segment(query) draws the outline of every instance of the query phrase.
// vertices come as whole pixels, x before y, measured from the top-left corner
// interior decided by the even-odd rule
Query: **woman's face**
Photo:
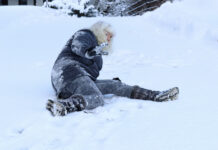
[[[106,31],[107,42],[110,43],[113,36],[110,32]]]

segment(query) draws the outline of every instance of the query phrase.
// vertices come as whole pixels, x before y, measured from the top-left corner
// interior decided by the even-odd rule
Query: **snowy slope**
[[[157,10],[138,17],[96,18],[79,18],[66,16],[57,11],[44,8],[27,6],[0,7],[0,66],[1,70],[0,79],[0,100],[1,104],[0,115],[0,150],[7,150],[92,150],[130,150],[135,149],[142,150],[146,149],[159,150],[217,150],[218,120],[218,100],[216,96],[218,88],[218,16],[217,1],[213,0],[209,3],[203,0],[187,0],[173,3],[167,3]],[[104,66],[99,79],[110,79],[117,76],[124,82],[131,85],[140,85],[146,88],[157,90],[164,90],[174,86],[180,87],[181,94],[178,101],[162,103],[156,103],[148,101],[131,100],[126,98],[116,97],[106,97],[104,106],[88,112],[77,112],[64,117],[52,117],[45,109],[45,104],[48,98],[55,98],[50,82],[50,72],[53,64],[58,54],[70,36],[79,29],[89,26],[100,19],[111,23],[117,32],[114,41],[114,53],[110,56],[104,58]]]

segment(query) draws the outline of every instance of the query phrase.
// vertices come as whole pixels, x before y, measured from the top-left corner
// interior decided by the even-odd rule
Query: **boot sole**
[[[160,102],[162,102],[172,100],[176,100],[178,98],[179,92],[179,88],[177,87],[173,87],[175,88],[169,89],[169,90],[158,97],[157,97],[155,101]]]
[[[56,101],[54,101],[50,99],[49,99],[46,105],[46,109],[49,111],[52,116],[64,116],[68,113],[67,112],[64,106],[60,103]]]
[[[174,100],[178,99],[179,92],[179,88],[177,87],[175,87],[171,89],[169,94],[169,98],[170,100]]]

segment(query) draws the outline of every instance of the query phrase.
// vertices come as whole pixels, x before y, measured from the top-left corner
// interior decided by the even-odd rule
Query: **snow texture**
[[[27,6],[0,6],[0,49],[1,53],[0,66],[1,70],[0,79],[1,102],[0,117],[0,150],[7,150],[88,150],[113,150],[130,150],[134,149],[141,150],[217,150],[218,146],[217,140],[218,130],[218,101],[216,96],[218,88],[218,15],[218,0],[207,1],[203,0],[185,0],[172,3],[167,2],[161,8],[137,17],[108,17],[84,18],[70,17],[54,10],[39,7]],[[105,98],[105,105],[89,111],[76,112],[63,117],[53,117],[45,110],[45,104],[48,98],[54,99],[55,95],[50,82],[50,73],[55,60],[60,51],[72,34],[82,28],[90,26],[98,20],[103,20],[112,24],[117,32],[114,41],[114,53],[110,56],[105,56],[103,69],[99,79],[110,79],[117,76],[124,82],[130,85],[138,85],[155,90],[164,90],[176,86],[180,87],[180,95],[178,101],[159,103],[129,99],[120,97],[113,97],[109,94]]]
[[[60,12],[65,14],[76,15],[94,16],[98,15],[97,14],[97,10],[95,10],[93,5],[86,5],[88,4],[90,0],[54,0],[50,2],[48,2],[48,6],[52,8],[59,9]],[[44,7],[46,7],[46,3],[44,3]]]

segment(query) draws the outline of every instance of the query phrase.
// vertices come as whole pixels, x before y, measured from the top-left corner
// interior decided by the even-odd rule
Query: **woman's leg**
[[[101,92],[96,85],[93,80],[89,79],[91,78],[87,76],[83,76],[76,79],[72,82],[72,87],[76,87],[77,88],[72,88],[72,94],[75,95],[82,95],[85,99],[87,103],[86,109],[93,109],[99,106],[103,106],[104,102],[103,100],[103,96]],[[70,90],[70,89],[71,88],[67,89]]]
[[[131,94],[133,90],[134,87],[132,86],[128,86],[130,85],[125,84],[118,80],[96,80],[95,83],[98,88],[101,92],[103,94],[113,94],[119,96],[131,98]]]
[[[83,76],[76,79],[70,83],[60,92],[59,98],[57,101],[49,100],[46,106],[46,109],[50,111],[53,116],[63,116],[69,113],[86,109],[93,109],[104,104],[103,97],[102,93],[100,91],[94,82],[87,76]]]
[[[179,89],[177,87],[164,91],[155,91],[139,87],[140,86],[130,86],[125,84],[120,81],[116,80],[97,80],[95,82],[102,94],[114,94],[118,96],[129,97],[127,98],[146,100],[157,101],[159,102],[166,101],[170,99],[172,100],[176,99],[179,93]]]
[[[141,88],[138,86],[131,86],[121,82],[122,81],[116,80],[97,80],[95,82],[97,86],[103,95],[104,94],[113,94],[119,96],[131,98],[136,99],[153,100],[155,95],[159,94],[159,91],[154,91],[146,89]]]

